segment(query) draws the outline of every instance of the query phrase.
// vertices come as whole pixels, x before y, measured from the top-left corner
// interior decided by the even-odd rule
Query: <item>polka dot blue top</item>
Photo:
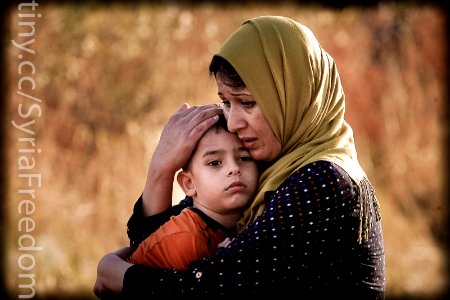
[[[169,270],[157,270],[135,264],[126,271],[122,293],[125,298],[140,299],[153,296],[289,296],[305,299],[331,295],[335,298],[351,297],[355,299],[384,299],[385,291],[385,255],[382,229],[374,199],[367,199],[370,216],[377,216],[372,218],[367,238],[358,243],[360,220],[359,188],[342,168],[330,162],[318,161],[305,166],[289,176],[274,192],[266,193],[266,206],[263,214],[258,217],[254,223],[241,233],[225,248],[220,248],[215,256],[191,264],[190,269],[185,271]],[[140,242],[173,214],[190,204],[190,199],[185,199],[179,204],[156,216],[142,217],[142,199],[139,199],[134,208],[134,212],[128,223],[128,234],[130,238],[131,246],[137,246]]]

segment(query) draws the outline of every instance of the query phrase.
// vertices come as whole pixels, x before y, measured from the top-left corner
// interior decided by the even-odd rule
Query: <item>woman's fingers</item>
[[[185,164],[189,158],[192,151],[200,138],[208,128],[210,128],[217,120],[217,115],[222,113],[222,109],[217,105],[213,104],[205,105],[200,105],[189,107],[189,104],[183,104],[171,117],[165,126],[161,135],[159,143],[154,154],[154,158],[160,162],[165,171],[175,172]]]
[[[195,145],[204,132],[218,120],[218,115],[222,113],[222,108],[215,104],[210,104],[208,105],[199,105],[190,107],[182,105],[166,124],[165,131],[170,137],[175,136],[179,138],[181,143],[189,148],[191,144]]]
[[[190,131],[194,129],[198,125],[204,121],[214,116],[222,113],[222,108],[215,104],[202,105],[198,105],[190,107],[186,104],[188,106],[182,105],[172,117],[170,121],[176,122],[180,122],[180,124],[186,131]]]
[[[193,124],[197,124],[189,133],[187,137],[188,139],[193,141],[196,145],[197,142],[201,137],[212,125],[218,121],[219,117],[217,114],[205,119],[199,123],[195,123]]]
[[[190,107],[191,106],[187,103],[183,103],[178,109],[176,112],[180,112]]]
[[[199,107],[194,110],[187,116],[185,121],[188,122],[187,127],[187,139],[192,140],[195,145],[198,140],[213,124],[217,122],[220,113],[222,115],[222,109],[215,105],[209,105],[207,106]]]

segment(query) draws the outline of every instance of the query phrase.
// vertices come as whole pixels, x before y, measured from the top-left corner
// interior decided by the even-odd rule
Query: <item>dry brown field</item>
[[[106,253],[127,245],[126,223],[143,188],[148,165],[163,125],[174,110],[185,101],[191,104],[218,102],[215,84],[208,76],[207,68],[211,57],[230,33],[246,19],[260,15],[283,15],[291,17],[310,27],[324,47],[336,60],[346,92],[347,104],[346,118],[354,129],[359,159],[375,186],[382,209],[386,256],[387,299],[439,299],[448,291],[448,201],[447,148],[445,142],[448,135],[447,93],[448,59],[445,12],[437,6],[386,3],[371,7],[346,7],[342,9],[294,4],[255,4],[224,6],[206,3],[195,5],[165,4],[59,5],[54,2],[47,5],[41,4],[26,21],[15,7],[9,12],[9,31],[5,40],[8,83],[6,93],[7,165],[3,167],[8,176],[6,233],[5,238],[6,285],[12,298],[30,291],[18,286],[24,283],[24,274],[33,274],[36,297],[40,299],[81,295],[86,299],[95,299],[92,292],[98,260]],[[23,154],[34,161],[28,173],[37,174],[34,178],[20,176],[28,171],[19,168]],[[21,35],[32,27],[18,25],[23,21],[34,22],[34,34],[28,37]],[[10,41],[22,43],[32,40],[25,51]],[[183,196],[174,185],[174,203]],[[23,125],[29,132],[17,129],[12,122]],[[20,84],[29,97],[18,94]],[[22,200],[29,200],[27,209]]]

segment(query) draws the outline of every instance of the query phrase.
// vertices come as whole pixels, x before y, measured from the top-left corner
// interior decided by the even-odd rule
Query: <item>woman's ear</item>
[[[180,171],[177,175],[177,181],[180,186],[185,194],[192,197],[196,195],[196,192],[195,185],[192,179],[192,174],[188,171]]]

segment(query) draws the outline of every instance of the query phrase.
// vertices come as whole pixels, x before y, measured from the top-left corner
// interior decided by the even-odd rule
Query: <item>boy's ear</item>
[[[194,183],[192,179],[192,175],[190,172],[186,171],[180,171],[177,175],[177,181],[183,191],[187,196],[191,196],[191,197],[196,195],[196,191]]]

